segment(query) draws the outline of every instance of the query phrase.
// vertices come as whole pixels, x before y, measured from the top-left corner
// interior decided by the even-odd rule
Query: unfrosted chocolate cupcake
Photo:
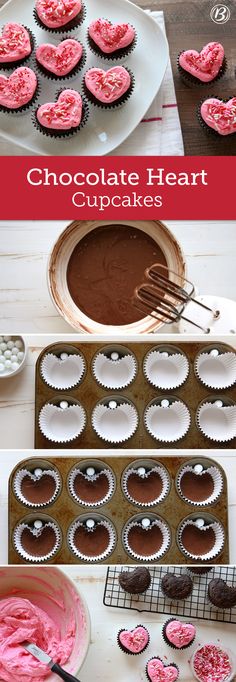
[[[151,575],[149,570],[145,566],[140,566],[131,571],[123,571],[120,573],[118,578],[120,586],[124,591],[130,594],[142,594],[147,591],[151,584]]]
[[[56,553],[60,547],[61,539],[61,532],[57,523],[52,519],[43,516],[40,518],[27,518],[18,523],[13,532],[13,543],[16,550],[21,557],[26,561],[39,563],[50,560]]]
[[[168,571],[163,577],[161,581],[161,588],[163,595],[171,600],[182,600],[187,599],[191,595],[193,588],[193,582],[190,576],[186,574],[176,575]]]
[[[189,573],[195,575],[199,575],[199,576],[207,574],[212,571],[213,567],[212,566],[204,567],[196,566],[198,567],[190,566],[187,569]]]
[[[76,501],[84,506],[97,507],[108,502],[115,490],[115,478],[111,469],[101,462],[92,461],[73,468],[69,475],[68,482],[69,492]]]
[[[111,554],[115,547],[116,541],[116,534],[115,529],[110,520],[97,514],[90,517],[85,515],[80,517],[71,524],[68,533],[68,544],[71,551],[80,560],[93,562],[102,561],[106,559]]]
[[[229,586],[222,578],[216,578],[211,580],[208,586],[208,598],[211,604],[219,609],[228,609],[233,608],[236,604],[236,587]]]

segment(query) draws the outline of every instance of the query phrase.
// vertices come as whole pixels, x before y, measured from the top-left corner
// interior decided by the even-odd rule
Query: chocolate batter
[[[193,472],[188,471],[183,474],[181,481],[181,490],[183,495],[190,500],[194,502],[200,502],[206,500],[211,496],[214,491],[214,484],[212,476],[206,472],[204,474],[198,475]]]
[[[41,504],[49,502],[53,496],[55,492],[56,487],[56,483],[53,477],[45,473],[42,477],[34,481],[30,476],[25,475],[22,481],[21,486],[21,491],[25,499],[29,502],[36,504]]]
[[[107,548],[109,544],[109,535],[108,531],[106,527],[100,524],[98,524],[92,531],[88,531],[85,527],[81,526],[76,529],[74,537],[74,543],[78,550],[83,554],[88,557],[95,557],[101,555]]]
[[[155,554],[159,551],[162,546],[163,542],[163,536],[158,526],[153,525],[150,529],[146,530],[141,527],[137,526],[132,526],[128,534],[128,540],[130,548],[140,556],[147,556]]]
[[[104,499],[109,491],[109,482],[106,475],[102,473],[94,480],[89,480],[81,473],[79,471],[74,481],[74,490],[79,499],[86,503],[95,503],[99,502]]]
[[[147,267],[155,263],[167,265],[165,257],[161,249],[152,238],[142,231],[134,227],[121,225],[108,225],[93,230],[78,243],[71,255],[67,270],[67,283],[70,294],[77,307],[92,320],[105,325],[124,325],[136,322],[144,317],[144,313],[138,311],[133,305],[131,301],[135,287],[144,282],[144,272]]]
[[[29,554],[36,557],[43,557],[45,556],[54,549],[56,542],[56,536],[53,528],[47,526],[42,529],[41,535],[37,536],[33,535],[29,528],[25,528],[22,533],[21,542],[22,548]]]
[[[142,477],[135,473],[131,473],[127,480],[127,488],[128,492],[133,499],[139,503],[145,504],[146,503],[150,503],[156,500],[160,495],[162,491],[163,486],[162,481],[160,476],[157,472],[151,471],[147,477]]]
[[[183,545],[188,552],[192,555],[199,556],[203,556],[209,552],[213,548],[215,544],[215,534],[212,528],[210,527],[205,530],[201,530],[195,526],[188,524],[183,530],[181,539]]]

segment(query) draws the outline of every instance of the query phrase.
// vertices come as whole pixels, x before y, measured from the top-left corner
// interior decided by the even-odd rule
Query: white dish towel
[[[137,155],[144,156],[152,156],[167,155],[180,156],[184,155],[183,141],[179,116],[177,105],[171,64],[169,60],[166,72],[160,89],[150,108],[143,119],[133,132],[112,154],[118,156],[124,155],[129,156]],[[164,13],[160,11],[149,12],[148,13],[155,19],[165,34],[165,28]]]

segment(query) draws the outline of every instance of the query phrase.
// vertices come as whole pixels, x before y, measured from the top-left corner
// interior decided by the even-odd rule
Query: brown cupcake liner
[[[16,474],[14,478],[13,486],[13,490],[15,495],[20,502],[26,506],[32,508],[40,508],[45,507],[49,505],[54,502],[60,490],[61,482],[59,474],[53,469],[43,470],[41,475],[39,479],[27,469],[24,468],[19,470]],[[23,480],[25,476],[29,476],[36,481],[41,479],[44,475],[48,475],[54,478],[55,484],[55,491],[51,498],[47,502],[37,503],[30,502],[27,498],[25,498],[21,490],[21,485]]]
[[[204,82],[192,75],[182,67],[179,63],[179,58],[182,53],[181,51],[178,56],[177,65],[178,71],[182,81],[189,87],[201,86],[203,87],[210,86],[222,78],[225,74],[228,67],[227,60],[225,56],[222,64],[216,77],[209,82]]]
[[[37,81],[37,86],[34,94],[31,100],[27,103],[20,107],[16,109],[9,108],[5,107],[2,105],[0,105],[0,112],[17,116],[26,113],[28,113],[35,103],[40,95],[42,90],[40,81],[38,79]]]
[[[110,521],[105,518],[100,518],[102,519],[97,521],[98,525],[103,525],[107,529],[109,536],[109,543],[106,549],[100,555],[94,556],[89,555],[85,555],[75,546],[74,541],[74,536],[76,529],[84,525],[82,521],[78,520],[73,521],[68,531],[67,540],[68,546],[72,554],[74,554],[76,557],[85,562],[94,563],[106,560],[114,550],[116,543],[116,536],[115,531]],[[92,530],[87,532],[93,532]]]
[[[90,49],[94,55],[104,59],[105,60],[110,61],[114,60],[123,59],[129,55],[135,48],[137,44],[137,36],[136,31],[134,39],[131,44],[124,48],[118,49],[113,52],[108,54],[103,52],[89,35],[89,28],[87,34],[87,42]],[[102,17],[103,20],[107,21],[111,24],[113,23],[104,17]],[[135,31],[135,27],[131,26],[133,27]]]
[[[176,651],[181,651],[189,648],[194,642],[196,638],[196,632],[195,630],[195,635],[194,637],[189,644],[179,647],[174,646],[169,640],[165,633],[167,625],[171,622],[178,620],[178,615],[176,615],[176,617],[169,618],[165,623],[163,626],[162,631],[162,635],[163,639],[167,645],[171,648]],[[182,621],[187,625],[191,623],[188,623],[187,621]]]
[[[115,490],[115,483],[113,475],[109,469],[102,469],[91,478],[78,468],[74,468],[69,474],[68,483],[69,492],[75,501],[85,507],[89,507],[96,508],[101,506],[105,504],[109,501],[113,494]],[[109,484],[109,489],[107,493],[104,498],[96,502],[86,502],[76,494],[74,487],[74,483],[76,478],[79,473],[84,475],[87,480],[95,479],[102,474],[106,476]]]
[[[82,116],[80,124],[76,127],[67,131],[65,130],[62,131],[50,129],[43,126],[39,123],[37,117],[37,113],[38,109],[41,105],[39,103],[37,109],[32,114],[32,121],[34,126],[37,131],[48,137],[56,139],[67,139],[72,137],[76,134],[80,132],[82,128],[86,125],[89,117],[89,109],[88,104],[84,97],[82,97],[83,105]],[[63,92],[64,88],[57,92],[55,96],[55,102],[59,95]]]
[[[22,547],[21,542],[21,538],[24,528],[30,528],[30,524],[22,521],[15,528],[13,535],[13,543],[16,551],[21,557],[25,561],[35,563],[39,563],[51,560],[55,555],[58,551],[60,546],[61,540],[61,532],[56,522],[50,521],[46,521],[43,527],[48,526],[54,529],[55,535],[55,545],[53,549],[46,555],[39,556],[31,555]],[[40,530],[35,529],[34,535],[40,534]]]
[[[48,80],[57,81],[58,83],[63,82],[72,78],[76,76],[84,67],[86,63],[87,59],[87,54],[84,45],[78,40],[81,45],[83,49],[82,57],[75,67],[67,74],[62,76],[58,76],[41,65],[36,56],[35,55],[34,62],[35,71],[47,78]],[[63,40],[70,39],[70,36],[63,36]],[[37,45],[36,48],[37,50]]]
[[[120,641],[119,637],[122,632],[127,630],[125,629],[127,628],[123,628],[119,630],[117,637],[117,643],[122,652],[126,653],[127,655],[136,656],[142,654],[148,647],[150,643],[150,635],[147,629],[144,625],[140,624],[139,624],[132,628],[132,631],[139,627],[141,627],[147,632],[148,636],[148,640],[146,644],[142,650],[138,652],[132,652],[125,648]]]
[[[178,672],[178,678],[179,676],[179,668],[176,663],[172,662],[169,662],[167,663],[162,660],[160,656],[152,656],[148,661],[145,668],[146,676],[149,682],[153,682],[148,673],[148,663],[149,663],[153,660],[159,659],[157,660],[159,660],[163,663],[164,667],[168,667],[171,666],[176,668]],[[176,680],[178,679],[177,677]]]
[[[235,132],[228,135],[227,136],[221,135],[215,130],[206,124],[201,115],[201,107],[204,102],[208,99],[211,98],[215,98],[219,99],[222,103],[227,103],[231,98],[232,100],[232,96],[225,98],[220,97],[218,94],[211,94],[206,97],[202,98],[198,105],[196,113],[198,121],[205,132],[211,136],[212,136],[218,139],[218,140],[221,139],[225,140],[225,137],[231,137],[235,135],[236,131]]]
[[[37,25],[41,28],[48,32],[56,34],[62,34],[68,31],[70,32],[79,27],[84,21],[86,17],[87,9],[83,3],[81,9],[77,16],[72,20],[63,26],[56,28],[52,28],[45,25],[41,20],[38,15],[36,8],[34,8],[33,13],[34,19]]]
[[[26,65],[26,64],[32,57],[35,47],[35,37],[33,33],[30,28],[29,28],[23,24],[21,24],[28,32],[30,37],[31,50],[31,54],[27,55],[21,59],[15,61],[3,63],[0,63],[0,70],[4,70],[7,71],[11,70],[13,68],[18,68],[21,66]]]
[[[105,104],[99,101],[90,91],[87,87],[85,81],[85,75],[82,83],[83,92],[88,101],[92,104],[102,109],[106,109],[108,110],[115,109],[121,106],[129,99],[132,94],[134,90],[135,84],[135,80],[134,76],[132,72],[128,67],[124,67],[129,74],[131,78],[131,83],[129,89],[118,99],[114,102]],[[92,68],[94,67],[89,67]]]

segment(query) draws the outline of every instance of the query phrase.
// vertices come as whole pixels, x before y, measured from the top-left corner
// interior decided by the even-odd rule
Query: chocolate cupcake
[[[36,100],[39,94],[39,83],[35,73],[31,68],[24,66],[16,68],[9,76],[0,73],[0,112],[15,114],[27,112]]]
[[[178,69],[182,79],[188,87],[197,86],[205,86],[214,83],[222,77],[226,71],[227,65],[223,46],[217,42],[210,42],[202,48],[200,53],[193,49],[186,50],[180,53],[178,59]]]
[[[149,644],[150,638],[148,630],[142,625],[138,625],[132,630],[121,629],[118,634],[117,638],[118,644],[121,650],[125,653],[132,655],[139,655],[145,651]]]
[[[114,527],[110,520],[97,514],[94,514],[90,517],[85,515],[80,517],[71,524],[68,533],[68,544],[69,548],[74,555],[82,561],[93,562],[103,561],[107,559],[114,550],[116,543],[116,532]]]
[[[145,566],[140,566],[131,571],[126,570],[120,573],[118,578],[120,587],[127,593],[132,595],[144,594],[149,588],[151,584],[151,575],[149,570]]]
[[[236,587],[230,586],[221,578],[215,578],[210,581],[208,587],[208,597],[210,604],[214,606],[217,610],[222,609],[220,610],[230,609],[236,606]]]
[[[204,567],[200,566],[195,566],[197,567],[192,566],[188,566],[187,570],[190,575],[199,576],[206,575],[213,570],[213,566]]]
[[[151,460],[145,460],[141,461],[135,462],[126,469],[122,477],[122,487],[124,494],[129,501],[138,506],[145,507],[150,507],[160,503],[165,499],[169,492],[170,488],[170,481],[168,473],[163,466]]]
[[[101,108],[108,108],[113,109],[127,101],[132,93],[134,86],[134,78],[132,72],[123,66],[115,66],[106,71],[101,68],[90,68],[85,74],[83,84],[85,94],[88,100],[93,104]]]
[[[88,42],[91,50],[97,55],[106,59],[116,59],[125,57],[133,50],[136,44],[136,33],[134,27],[127,23],[112,24],[109,20],[102,18],[98,18],[90,23],[88,31]]]
[[[193,582],[190,576],[186,574],[177,575],[174,573],[168,572],[161,578],[161,590],[164,597],[171,601],[179,601],[184,600],[191,596],[193,589]]]
[[[19,500],[23,504],[30,507],[43,507],[54,502],[61,488],[61,480],[57,469],[43,468],[40,466],[29,466],[29,468],[24,467],[18,470],[14,476],[13,485],[13,490],[15,495]]]
[[[35,7],[33,12],[34,18],[39,27],[45,29],[50,32],[58,33],[62,33],[66,31],[71,31],[81,25],[85,18],[86,12],[81,0],[36,0]]]
[[[94,460],[85,464],[77,465],[71,471],[68,478],[68,485],[69,491],[73,498],[80,504],[86,507],[97,507],[108,502],[114,493],[115,487],[115,478],[111,469],[104,464]]]
[[[61,139],[71,137],[79,132],[83,128],[87,121],[89,112],[87,103],[76,90],[67,88],[56,93],[56,102],[50,102],[39,105],[32,118],[35,128],[44,135],[54,138]]]
[[[149,517],[145,517],[140,515],[135,516],[128,521],[123,529],[122,536],[124,546],[127,553],[133,558],[137,560],[148,561],[157,561],[165,555],[169,548],[171,540],[171,535],[169,527],[167,523],[153,514],[149,514]]]
[[[236,106],[236,97],[222,98],[219,96],[209,96],[200,102],[197,108],[197,117],[200,124],[205,131],[217,138],[223,137],[234,134],[236,131],[236,122],[235,118]]]
[[[42,516],[38,518],[27,518],[18,523],[13,532],[13,542],[16,552],[26,561],[36,563],[48,561],[52,559],[59,549],[61,542],[61,532],[57,523],[49,517]]]
[[[40,44],[36,49],[36,64],[39,71],[45,76],[51,80],[64,80],[76,75],[84,66],[86,61],[86,53],[82,44],[76,39],[67,37],[57,44],[45,43]]]
[[[9,69],[21,66],[27,61],[33,52],[35,39],[30,29],[16,22],[9,22],[3,27],[0,39],[0,69]]]
[[[147,679],[151,682],[176,682],[179,676],[179,670],[178,666],[174,663],[164,663],[158,656],[150,659],[146,666],[146,671]]]
[[[196,629],[194,625],[190,623],[182,622],[174,618],[171,618],[164,624],[162,632],[164,640],[168,646],[174,649],[179,650],[183,650],[189,648],[193,643],[195,639],[196,633]]]

